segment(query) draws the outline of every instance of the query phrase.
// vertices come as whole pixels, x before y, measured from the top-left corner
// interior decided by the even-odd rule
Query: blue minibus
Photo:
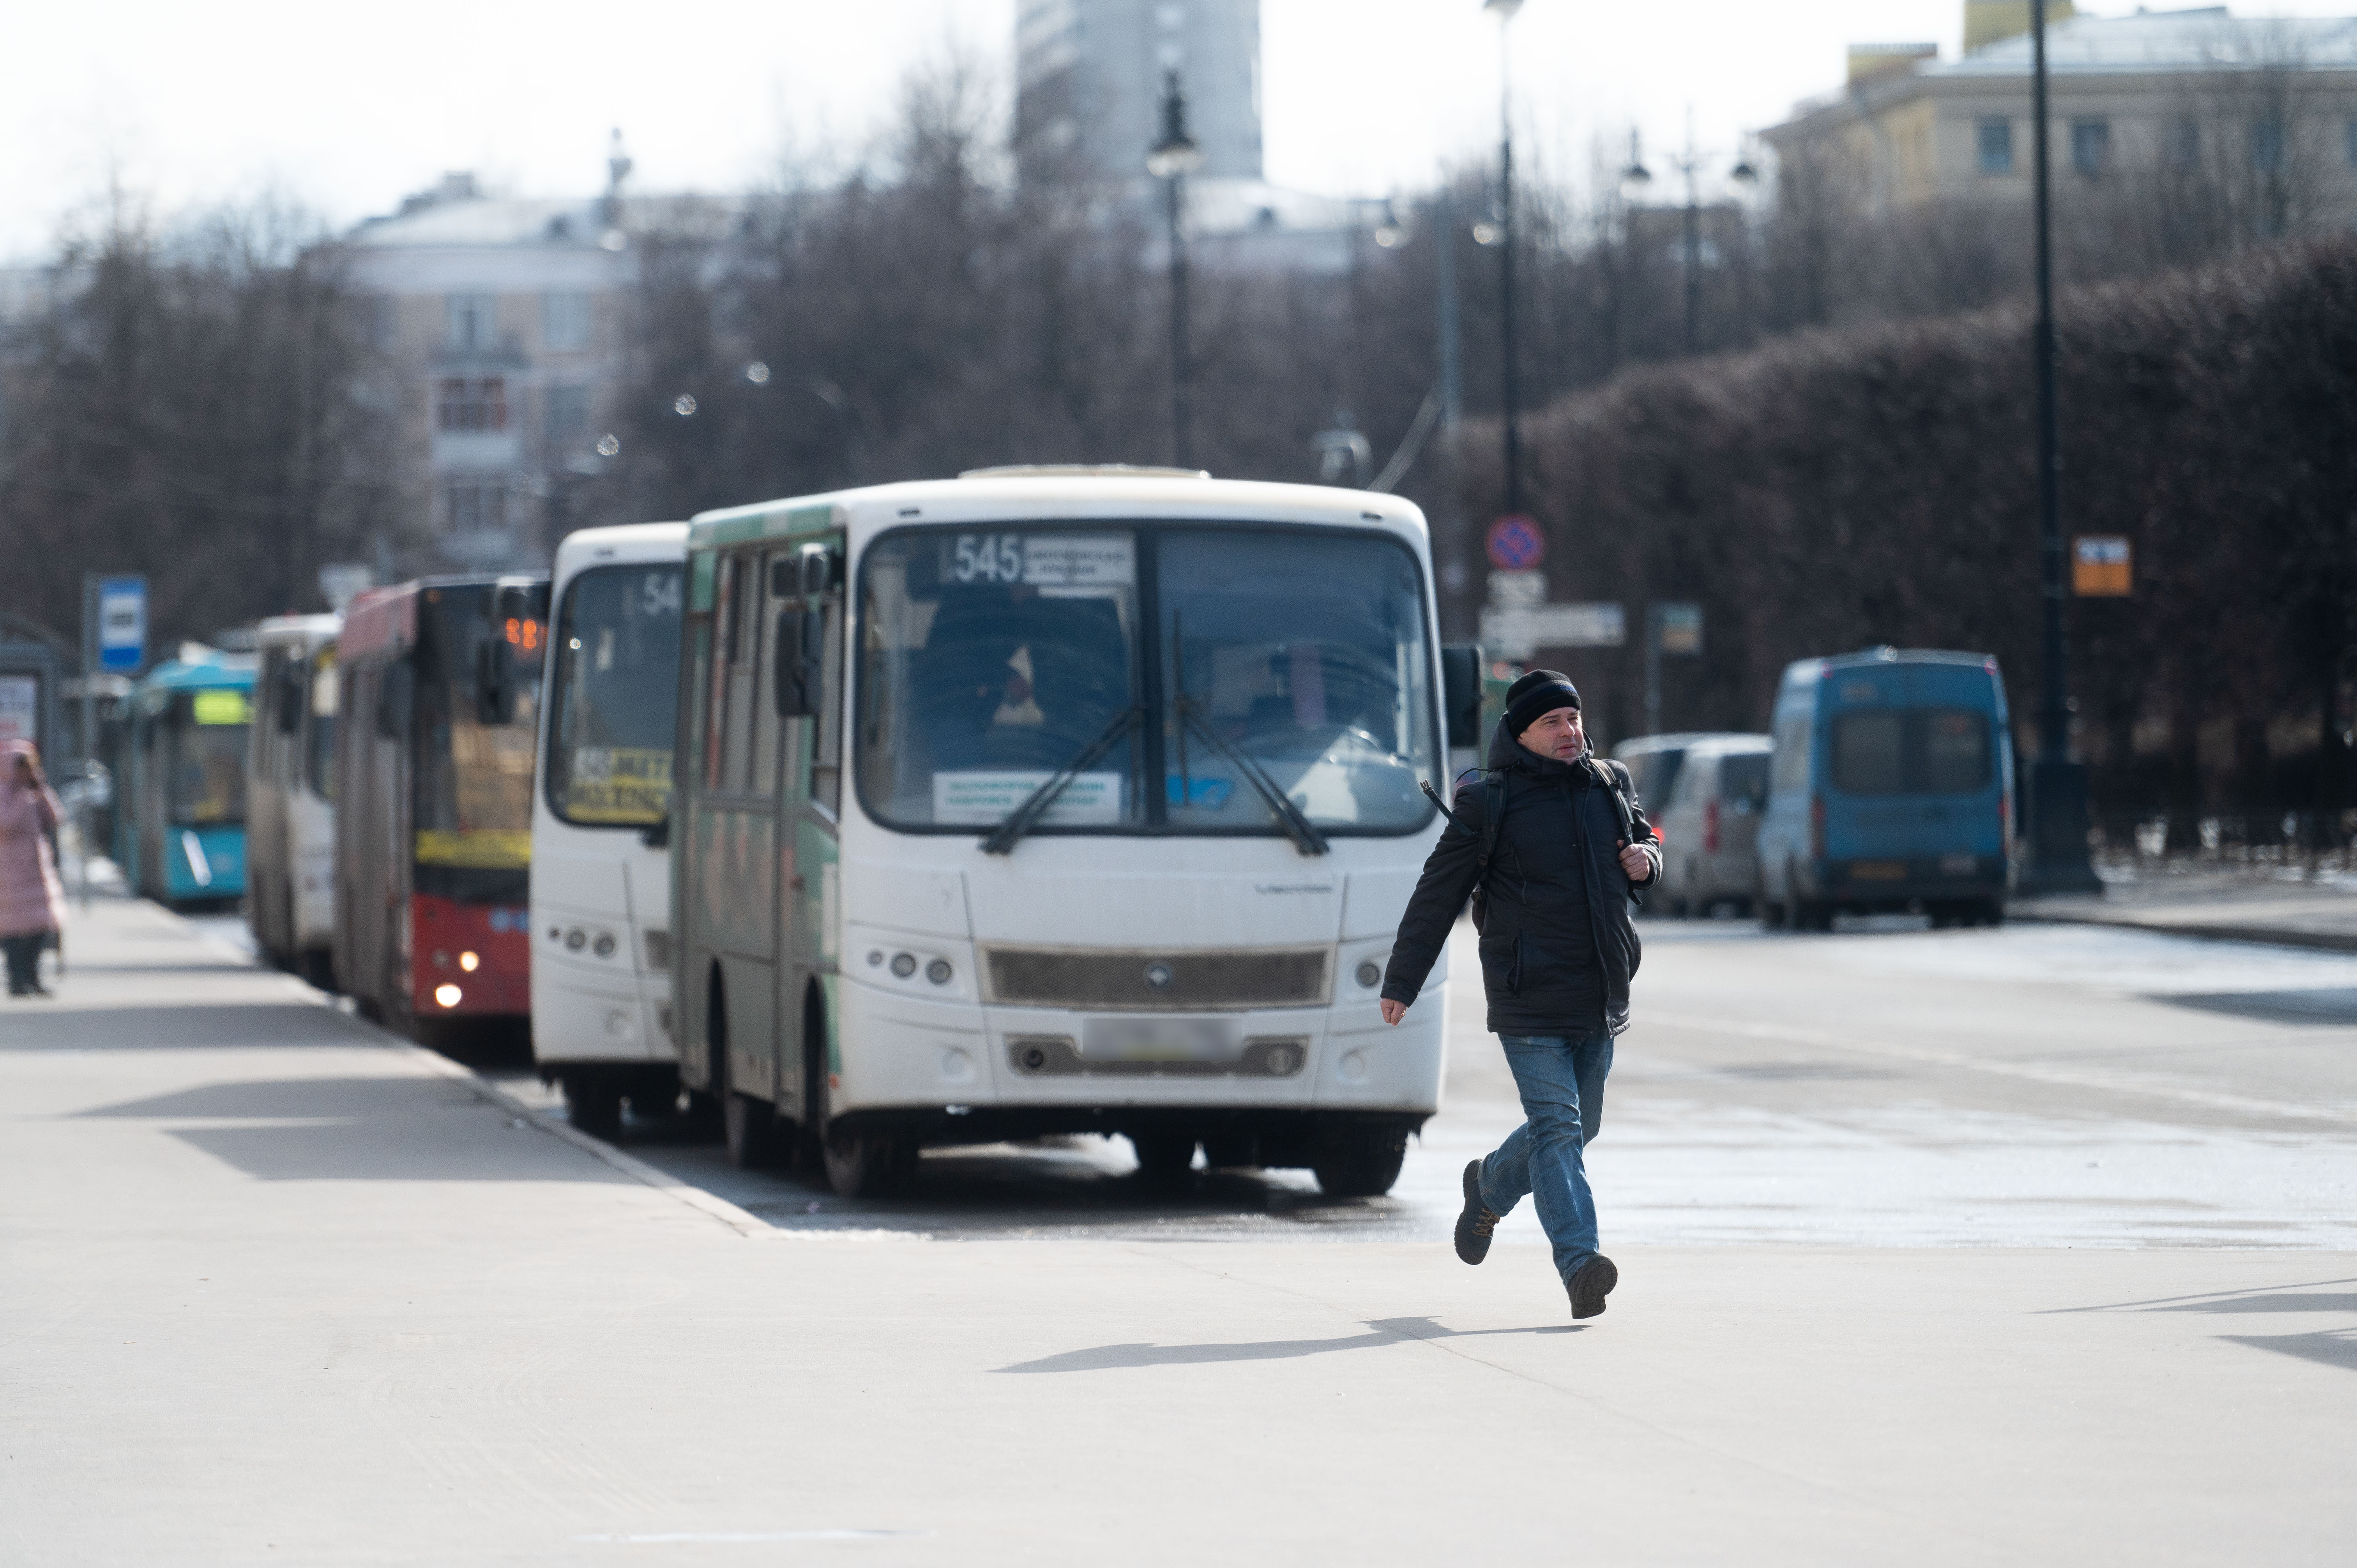
[[[1996,659],[1986,654],[1882,647],[1846,655],[1797,660],[1786,668],[1775,700],[1770,797],[1758,836],[1761,920],[1770,928],[1829,930],[1834,914],[1920,911],[1939,927],[2000,922],[2012,877],[2013,769],[2005,688]]]
[[[133,893],[173,906],[232,905],[245,894],[246,771],[254,669],[253,659],[184,644],[180,657],[154,668],[134,687],[133,723],[118,785],[114,856]]]

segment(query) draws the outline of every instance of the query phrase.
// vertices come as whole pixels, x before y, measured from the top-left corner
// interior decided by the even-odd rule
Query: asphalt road
[[[1746,922],[1648,921],[1632,1028],[1620,1043],[1591,1164],[1608,1245],[1808,1242],[1876,1246],[2297,1246],[2357,1249],[2357,957],[2202,941],[2095,927],[2044,926],[1931,932],[1919,918],[1846,922],[1835,936],[1763,935]],[[1141,1188],[1125,1141],[1114,1137],[928,1153],[912,1193],[879,1202],[838,1199],[816,1176],[737,1171],[683,1119],[628,1124],[620,1144],[640,1157],[788,1230],[871,1230],[931,1237],[1426,1240],[1444,1245],[1458,1203],[1458,1171],[1520,1122],[1510,1076],[1476,1006],[1457,1011],[1444,1112],[1426,1125],[1390,1199],[1326,1202],[1307,1172],[1202,1171],[1179,1190]],[[485,1075],[556,1115],[562,1100],[516,1061],[490,1058]],[[1527,1204],[1499,1230],[1500,1244],[1544,1242]],[[1460,930],[1456,973],[1479,974],[1467,931]]]
[[[2357,1517],[2357,961],[2072,927],[1932,933],[1890,924],[1809,938],[1655,923],[1593,1164],[1621,1287],[1605,1317],[1574,1327],[1527,1213],[1479,1271],[1447,1252],[1456,1170],[1514,1119],[1496,1047],[1461,1018],[1448,1098],[1391,1199],[1329,1204],[1304,1176],[1204,1173],[1176,1197],[1142,1193],[1117,1140],[930,1155],[909,1198],[854,1206],[784,1176],[734,1174],[671,1122],[632,1128],[610,1158],[515,1105],[530,1077],[492,1064],[500,1092],[240,961],[235,928],[104,900],[77,930],[61,999],[0,1008],[0,1563],[1456,1563],[1502,1554],[1627,1563],[2320,1563],[2344,1560]]]

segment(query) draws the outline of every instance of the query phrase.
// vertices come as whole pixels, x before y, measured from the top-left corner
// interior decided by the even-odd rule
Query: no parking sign
[[[1501,571],[1521,571],[1537,566],[1544,556],[1545,538],[1534,520],[1525,515],[1511,514],[1498,518],[1488,529],[1486,539],[1488,555],[1492,566]]]

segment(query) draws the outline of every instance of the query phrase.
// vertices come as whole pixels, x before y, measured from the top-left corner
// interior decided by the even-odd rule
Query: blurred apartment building
[[[1260,0],[1020,0],[1017,16],[1015,144],[1020,175],[1027,181],[1075,181],[1113,188],[1123,199],[1119,207],[1157,237],[1163,230],[1163,185],[1146,173],[1147,155],[1164,135],[1165,91],[1174,79],[1185,96],[1187,129],[1203,155],[1200,168],[1184,181],[1185,223],[1199,264],[1216,269],[1339,273],[1350,265],[1350,248],[1375,221],[1374,205],[1271,186],[1263,174]]]
[[[575,200],[491,197],[469,175],[457,172],[404,201],[393,214],[363,221],[349,237],[355,286],[373,300],[376,346],[384,356],[385,380],[376,392],[394,409],[418,526],[409,535],[424,547],[376,564],[381,573],[545,564],[556,538],[598,519],[579,515],[612,453],[613,402],[621,376],[631,233],[691,216],[682,207],[713,205],[694,198],[626,198],[621,191],[630,163],[616,147],[603,196]]]
[[[2163,173],[2298,185],[2312,212],[2334,215],[2338,228],[2357,215],[2357,19],[2238,18],[2224,6],[2138,11],[2117,18],[2075,15],[2071,0],[2051,0],[2048,31],[2051,163],[2057,176],[2098,182]],[[1798,106],[1790,121],[1763,133],[1787,178],[1804,168],[1832,177],[1862,206],[1885,212],[1954,199],[2028,199],[2032,189],[2031,46],[2029,0],[1965,0],[1963,54],[1943,61],[1933,43],[1853,45],[1844,88]]]

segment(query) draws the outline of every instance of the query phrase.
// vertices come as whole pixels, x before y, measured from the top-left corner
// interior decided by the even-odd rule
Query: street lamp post
[[[1484,9],[1497,13],[1500,20],[1501,185],[1495,242],[1500,252],[1501,301],[1501,349],[1502,371],[1502,442],[1505,474],[1505,512],[1511,516],[1523,512],[1518,422],[1519,387],[1514,320],[1514,202],[1509,40],[1511,24],[1523,0],[1484,0]]]
[[[1201,166],[1204,155],[1187,131],[1185,100],[1177,70],[1166,71],[1162,105],[1163,127],[1161,138],[1148,153],[1148,174],[1165,181],[1167,200],[1171,339],[1173,445],[1175,467],[1193,467],[1191,446],[1191,361],[1189,350],[1188,273],[1182,230],[1184,177]]]
[[[2050,133],[2045,0],[2031,0],[2033,61],[2033,134],[2037,317],[2033,336],[2037,418],[2036,452],[2043,624],[2043,664],[2039,720],[2039,755],[2031,772],[2029,888],[2036,891],[2101,891],[2087,850],[2088,800],[2084,768],[2071,760],[2065,599],[2065,547],[2060,515],[2060,467],[2051,254]]]

